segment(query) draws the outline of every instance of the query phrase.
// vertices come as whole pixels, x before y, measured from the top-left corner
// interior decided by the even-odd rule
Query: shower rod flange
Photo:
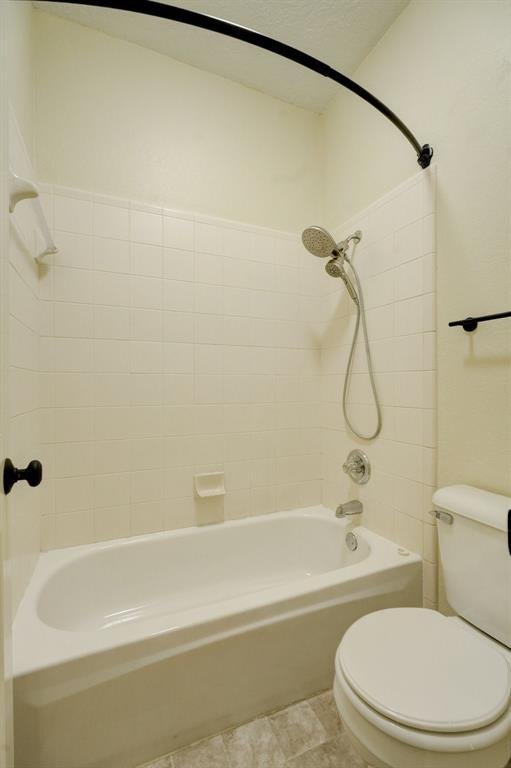
[[[405,137],[413,147],[417,155],[417,162],[424,169],[430,165],[434,149],[428,144],[421,145],[413,133],[394,112],[375,96],[357,83],[320,60],[298,49],[249,28],[206,14],[151,0],[88,0],[84,2],[77,0],[63,0],[67,4],[95,6],[138,13],[186,24],[228,36],[269,51],[294,62],[334,81],[357,95],[383,114]]]
[[[421,148],[418,158],[417,162],[423,169],[428,168],[430,164],[433,156],[433,148],[428,144],[424,144]]]

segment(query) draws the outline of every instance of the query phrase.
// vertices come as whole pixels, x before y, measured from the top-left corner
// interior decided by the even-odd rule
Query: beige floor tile
[[[172,755],[171,768],[230,768],[229,761],[222,736],[215,736],[180,750]]]
[[[365,764],[353,750],[339,718],[332,691],[328,691],[279,711],[267,717],[258,718],[235,729],[191,745],[140,768],[365,768]]]
[[[332,691],[327,691],[308,700],[309,704],[320,721],[328,737],[332,738],[340,734],[342,730],[342,724],[340,720]]]
[[[270,716],[269,719],[284,755],[289,759],[305,752],[327,741],[327,735],[320,721],[308,702],[301,702]]]
[[[365,763],[361,759],[353,750],[345,734],[341,735],[331,740],[288,761],[286,768],[365,768]]]
[[[145,764],[142,768],[173,768],[171,755],[166,756],[161,758],[149,764]]]
[[[280,768],[285,765],[285,758],[270,724],[267,718],[262,718],[253,721],[223,735],[224,742],[230,761],[230,768]],[[176,764],[175,768],[180,768]]]

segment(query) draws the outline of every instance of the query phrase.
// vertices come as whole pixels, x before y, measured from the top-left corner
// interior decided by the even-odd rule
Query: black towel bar
[[[465,331],[472,332],[477,329],[479,322],[484,322],[492,320],[505,318],[507,317],[511,317],[511,311],[508,311],[500,313],[477,317],[468,317],[462,320],[460,320],[449,322],[449,327],[462,326]]]

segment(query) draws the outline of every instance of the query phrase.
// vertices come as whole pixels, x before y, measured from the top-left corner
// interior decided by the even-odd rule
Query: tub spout
[[[337,508],[335,513],[337,518],[343,518],[348,516],[352,516],[362,514],[363,510],[362,502],[358,500],[353,500],[344,504],[340,504]]]

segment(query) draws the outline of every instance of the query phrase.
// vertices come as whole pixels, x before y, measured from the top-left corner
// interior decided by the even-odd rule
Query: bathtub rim
[[[236,634],[254,626],[268,624],[296,611],[317,610],[322,606],[340,601],[345,594],[340,585],[382,572],[421,562],[421,557],[361,526],[352,528],[349,521],[336,519],[332,511],[320,505],[312,507],[227,521],[217,526],[196,526],[42,552],[18,609],[13,625],[13,677],[20,677],[120,649],[130,656],[129,647],[135,648],[145,641],[151,641],[158,654],[173,655],[222,636]],[[66,565],[93,552],[162,539],[174,539],[212,528],[248,526],[277,518],[294,518],[298,517],[320,518],[345,531],[353,529],[369,546],[369,554],[359,562],[301,579],[262,589],[200,607],[120,625],[107,629],[78,631],[58,629],[40,620],[37,608],[39,597],[49,578]],[[220,627],[222,631],[193,639],[194,630],[199,637],[201,627]],[[179,633],[187,634],[192,636],[179,643]]]

